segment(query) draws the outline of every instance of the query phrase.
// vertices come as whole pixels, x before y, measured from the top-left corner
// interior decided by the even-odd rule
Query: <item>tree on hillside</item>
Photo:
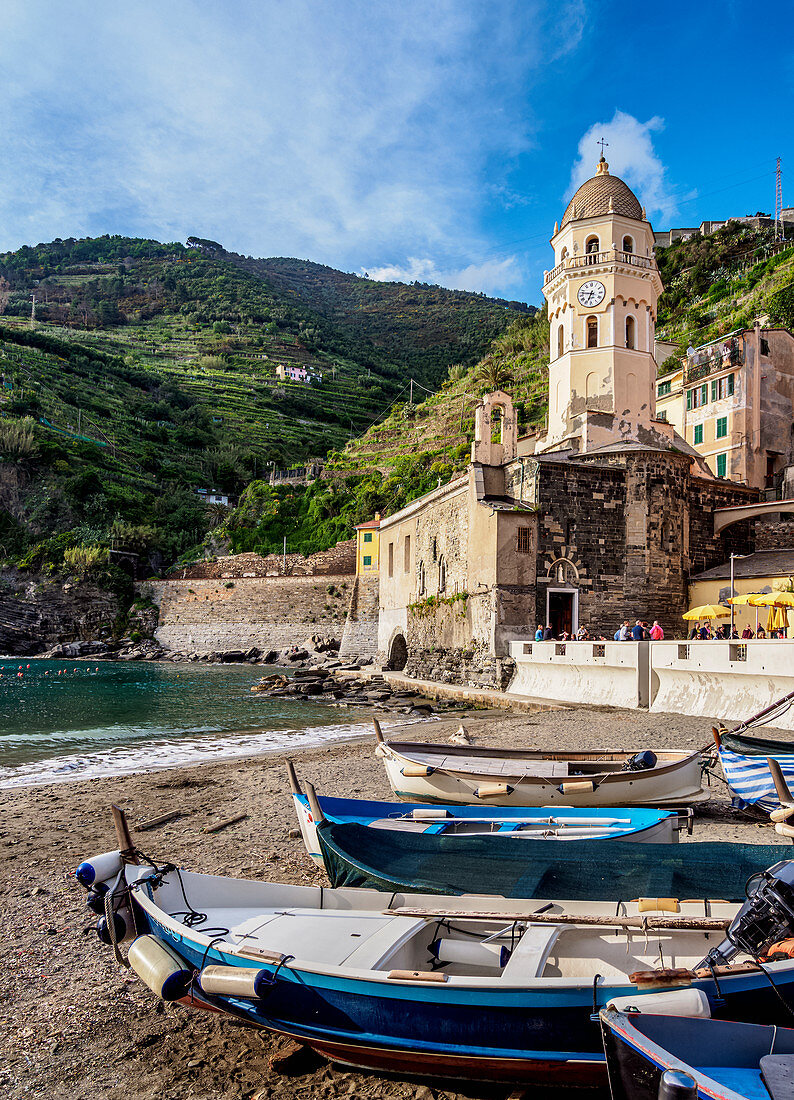
[[[513,382],[513,373],[505,359],[489,354],[481,362],[478,366],[475,373],[476,380],[484,384],[488,391],[502,390]]]

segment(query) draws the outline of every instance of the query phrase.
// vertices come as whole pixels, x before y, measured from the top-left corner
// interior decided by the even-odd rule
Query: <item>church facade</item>
[[[596,174],[576,191],[552,237],[556,263],[543,282],[551,331],[549,424],[544,434],[519,438],[512,399],[504,392],[489,393],[478,405],[470,465],[464,474],[380,521],[378,648],[383,658],[415,675],[474,683],[499,683],[510,640],[533,637],[537,625],[550,625],[556,637],[584,626],[594,637],[611,637],[624,619],[658,619],[668,634],[682,634],[688,576],[722,562],[731,553],[752,550],[752,533],[746,520],[714,535],[713,510],[756,500],[757,492],[713,476],[698,453],[655,413],[657,365],[654,356],[656,306],[662,285],[653,255],[653,231],[629,186],[610,173],[602,156]]]

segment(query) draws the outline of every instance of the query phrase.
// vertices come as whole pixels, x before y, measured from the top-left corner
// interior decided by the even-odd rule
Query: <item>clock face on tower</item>
[[[587,307],[597,306],[604,299],[605,293],[605,288],[603,284],[596,280],[589,280],[581,285],[578,291],[577,297],[580,304]]]

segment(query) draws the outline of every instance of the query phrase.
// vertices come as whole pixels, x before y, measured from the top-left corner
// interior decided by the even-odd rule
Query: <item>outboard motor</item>
[[[700,962],[696,969],[723,965],[729,962],[740,952],[744,952],[757,960],[773,945],[794,935],[794,860],[784,860],[749,878],[746,889],[747,900],[728,928],[725,939]]]
[[[651,769],[655,767],[658,761],[656,754],[649,750],[643,750],[632,755],[626,762],[623,767],[622,771],[639,771]]]

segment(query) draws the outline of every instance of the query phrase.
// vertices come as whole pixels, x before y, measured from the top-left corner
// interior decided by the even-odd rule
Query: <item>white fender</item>
[[[698,1018],[710,1018],[710,1006],[707,995],[699,988],[691,986],[686,988],[671,990],[658,993],[618,997],[609,1001],[607,1007],[626,1013],[635,1011],[645,1014],[670,1015]]]
[[[192,975],[192,971],[187,963],[174,951],[157,937],[147,934],[138,937],[130,947],[128,958],[131,967],[146,985],[159,997],[166,1001],[180,1000],[186,994]]]
[[[211,965],[204,968],[201,972],[199,980],[201,988],[205,993],[250,998],[258,997],[258,990],[262,974],[269,976],[269,972],[258,968],[246,968],[218,965]]]
[[[99,882],[103,882],[115,877],[122,868],[122,862],[119,850],[100,854],[92,857],[80,864],[75,871],[75,875],[79,882],[87,888]]]
[[[448,962],[455,962],[482,967],[502,969],[509,959],[511,954],[510,950],[505,946],[494,943],[488,943],[477,941],[460,941],[448,938],[438,938],[430,944],[430,951],[439,961]]]

